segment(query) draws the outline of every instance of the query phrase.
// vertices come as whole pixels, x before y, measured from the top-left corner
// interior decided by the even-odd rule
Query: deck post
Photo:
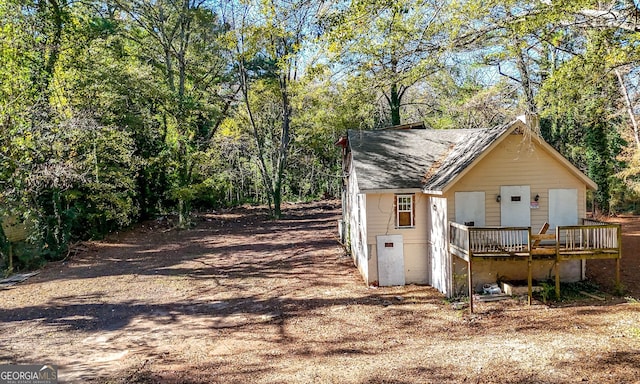
[[[555,246],[556,250],[554,266],[555,268],[555,289],[556,299],[560,299],[560,263],[559,259],[560,259],[559,249],[560,239],[560,234],[561,232],[560,227],[556,227],[556,242]]]
[[[616,260],[616,275],[615,279],[616,286],[616,290],[621,291],[622,291],[620,284],[620,269],[621,259],[619,256]]]
[[[622,225],[618,223],[617,228],[617,238],[618,256],[616,260],[616,289],[620,291],[622,291],[620,284],[620,269],[622,253]]]
[[[528,287],[528,305],[531,305],[532,299],[532,252],[531,233],[531,229],[529,226],[528,237],[529,235],[528,242],[529,251],[528,254],[528,275],[527,279]]]
[[[468,271],[468,285],[469,297],[470,313],[474,313],[474,308],[473,289],[472,266],[472,256],[473,258],[472,252],[469,252]]]
[[[533,256],[529,255],[528,260],[528,305],[531,305],[532,301],[532,257]]]
[[[558,260],[556,260],[555,263],[555,289],[556,299],[560,300],[560,269],[559,271],[560,264]]]

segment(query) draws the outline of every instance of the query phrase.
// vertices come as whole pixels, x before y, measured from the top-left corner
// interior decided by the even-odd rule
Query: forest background
[[[421,121],[433,129],[492,127],[524,113],[541,117],[540,135],[598,183],[599,189],[591,196],[592,208],[604,214],[640,210],[640,142],[637,118],[640,111],[640,14],[636,1],[548,0],[326,0],[0,0],[0,213],[4,230],[0,235],[1,269],[9,269],[9,254],[15,255],[14,269],[30,268],[65,256],[73,242],[101,236],[140,221],[172,215],[178,227],[187,227],[192,209],[217,209],[247,203],[266,204],[274,218],[281,216],[281,203],[341,195],[341,152],[333,143],[349,129],[371,129]]]

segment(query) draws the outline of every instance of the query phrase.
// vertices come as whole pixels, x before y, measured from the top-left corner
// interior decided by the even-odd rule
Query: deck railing
[[[620,226],[616,224],[596,224],[594,225],[572,226],[559,226],[556,231],[557,241],[560,251],[576,251],[580,250],[589,251],[618,251],[620,244]]]
[[[450,246],[456,250],[468,256],[487,256],[491,255],[502,256],[513,255],[524,252],[529,252],[531,236],[529,227],[472,227],[450,222]]]
[[[581,221],[582,221],[582,225],[609,225],[609,223],[601,221],[596,219],[590,218],[582,218]]]
[[[474,227],[450,222],[450,246],[460,253],[471,256],[498,255],[512,255],[516,253],[531,252],[531,229],[527,227]],[[560,226],[556,227],[555,245],[560,252],[581,250],[595,252],[604,251],[619,252],[621,231],[620,225],[600,222],[584,219],[586,225],[568,226]]]
[[[466,254],[470,248],[469,243],[469,234],[468,227],[464,225],[453,222],[450,222],[449,239],[450,246],[453,250],[458,252],[462,252]]]

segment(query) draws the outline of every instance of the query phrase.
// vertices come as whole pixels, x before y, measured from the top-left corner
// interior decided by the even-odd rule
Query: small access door
[[[527,227],[531,226],[530,209],[530,186],[501,186],[500,190],[501,226],[506,227]]]
[[[377,245],[378,273],[378,282],[379,286],[396,286],[405,285],[404,255],[403,250],[403,240],[402,235],[382,235],[376,237]]]

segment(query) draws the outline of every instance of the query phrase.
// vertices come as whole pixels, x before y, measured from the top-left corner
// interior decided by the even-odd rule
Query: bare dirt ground
[[[629,293],[628,299],[607,297],[607,301],[587,300],[552,306],[535,303],[531,306],[517,301],[478,304],[476,314],[455,310],[431,287],[366,288],[335,237],[339,207],[337,201],[287,206],[285,219],[271,222],[262,210],[253,208],[199,215],[197,225],[189,231],[170,230],[163,222],[150,222],[100,242],[86,243],[87,249],[63,262],[49,264],[39,275],[0,293],[0,363],[57,364],[61,383],[470,383],[640,383],[640,306],[635,299],[640,299],[640,224],[637,219],[623,218],[624,237],[623,282]],[[613,261],[590,263],[590,277],[606,287],[612,286]]]

